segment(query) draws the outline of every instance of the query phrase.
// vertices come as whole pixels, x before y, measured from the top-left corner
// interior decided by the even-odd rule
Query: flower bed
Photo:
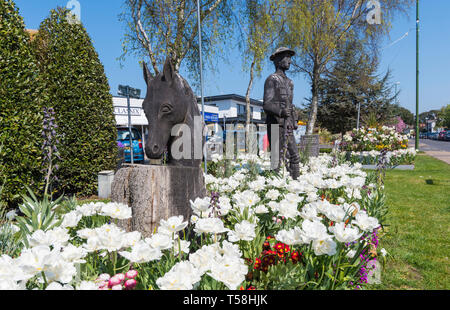
[[[350,153],[345,152],[346,159],[352,163],[360,163],[363,165],[375,165],[379,163],[383,156],[389,167],[393,167],[401,165],[413,165],[417,153],[415,149],[403,149],[390,152],[390,151],[385,152],[375,151],[352,152]]]
[[[396,132],[395,127],[388,127],[384,126],[379,129],[374,128],[364,129],[366,128],[354,129],[351,134],[347,134],[343,137],[343,141],[339,145],[342,156],[352,163],[360,163],[364,165],[375,165],[382,161],[389,167],[394,167],[400,165],[410,165],[414,164],[416,153],[415,149],[408,148],[408,143],[409,139],[408,135],[403,135]]]
[[[279,175],[266,169],[271,165],[268,159],[246,156],[234,162],[226,162],[217,157],[211,165],[211,175],[206,176],[207,189],[212,195],[191,202],[193,216],[189,219],[174,217],[162,221],[156,232],[150,238],[143,238],[139,232],[126,232],[117,226],[118,221],[131,217],[131,209],[125,205],[114,203],[91,203],[80,205],[73,203],[27,201],[20,209],[26,215],[17,218],[16,237],[22,240],[22,248],[0,257],[0,288],[33,289],[163,289],[231,289],[360,289],[366,287],[369,263],[377,257],[378,233],[386,214],[382,186],[377,186],[375,176],[362,171],[359,164],[339,163],[331,156],[312,157],[309,163],[301,166],[301,177],[294,182],[283,170]]]

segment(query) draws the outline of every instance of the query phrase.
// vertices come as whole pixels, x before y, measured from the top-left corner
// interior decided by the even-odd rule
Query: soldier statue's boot
[[[293,180],[297,180],[299,178],[300,174],[299,168],[300,168],[299,164],[290,164],[290,174]]]

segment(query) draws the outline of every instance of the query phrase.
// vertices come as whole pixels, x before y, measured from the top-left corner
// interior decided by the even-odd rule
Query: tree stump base
[[[201,168],[191,167],[140,165],[125,164],[115,175],[111,190],[111,200],[115,202],[127,204],[132,210],[132,219],[124,220],[119,221],[118,225],[127,231],[140,231],[144,238],[150,237],[158,226],[161,219],[168,219],[169,217],[183,215],[184,220],[189,220],[192,213],[190,204],[190,200],[194,201],[198,197],[202,198],[206,196],[206,191],[203,172]]]

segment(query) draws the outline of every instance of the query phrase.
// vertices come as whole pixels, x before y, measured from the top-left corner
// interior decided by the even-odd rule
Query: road
[[[420,139],[419,142],[419,147],[421,151],[445,151],[450,152],[450,141],[442,141],[426,139]],[[411,145],[414,145],[414,141],[413,144]]]
[[[424,151],[427,154],[443,161],[449,164],[450,164],[450,141],[443,141],[424,139],[420,139],[419,142],[419,147],[420,151]],[[409,145],[414,146],[416,141],[412,140],[411,140]]]

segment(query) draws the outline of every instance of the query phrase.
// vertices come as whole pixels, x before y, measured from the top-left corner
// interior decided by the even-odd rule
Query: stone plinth
[[[114,179],[114,171],[100,171],[98,175],[98,197],[101,198],[106,199],[110,198],[111,190],[112,183]]]
[[[301,135],[300,146],[300,151],[304,153],[307,157],[315,157],[319,156],[319,135],[303,135],[302,137]]]
[[[203,172],[201,168],[169,166],[137,165],[127,164],[116,173],[111,191],[111,197],[112,201],[126,204],[132,208],[132,219],[119,221],[119,226],[129,231],[140,231],[144,237],[149,237],[158,226],[161,219],[167,219],[172,216],[176,216],[183,215],[185,221],[190,219],[191,213],[190,200],[194,200],[198,197],[205,197],[206,195]]]

